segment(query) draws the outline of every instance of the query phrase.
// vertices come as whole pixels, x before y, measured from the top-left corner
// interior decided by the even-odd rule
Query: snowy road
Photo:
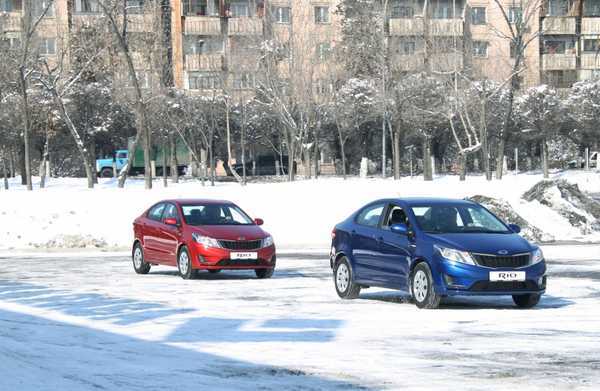
[[[510,298],[455,299],[444,304],[440,310],[419,310],[401,293],[373,288],[363,291],[359,300],[341,302],[334,293],[327,258],[315,253],[279,255],[277,272],[272,280],[255,280],[252,273],[232,272],[215,275],[202,274],[200,279],[185,282],[170,268],[155,268],[146,276],[135,275],[127,257],[101,255],[41,257],[0,257],[0,390],[199,390],[216,389],[255,390],[385,389],[414,388],[506,389],[513,387],[532,389],[598,389],[600,382],[600,261],[599,246],[576,246],[550,249],[549,288],[539,307],[533,310],[515,310]]]

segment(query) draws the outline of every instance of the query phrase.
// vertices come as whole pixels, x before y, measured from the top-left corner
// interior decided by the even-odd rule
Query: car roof
[[[225,200],[207,199],[167,199],[160,202],[168,202],[177,204],[182,205],[204,205],[225,204],[234,204],[230,201]]]
[[[477,203],[468,200],[460,199],[447,198],[425,197],[403,197],[401,198],[395,198],[381,199],[373,202],[395,202],[409,206],[434,205],[473,205]]]

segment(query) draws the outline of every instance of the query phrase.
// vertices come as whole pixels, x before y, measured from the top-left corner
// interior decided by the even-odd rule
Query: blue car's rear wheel
[[[352,269],[346,257],[341,257],[336,263],[334,269],[334,283],[338,296],[343,299],[353,299],[358,297],[360,293],[361,287],[353,281]]]
[[[417,307],[428,309],[434,309],[438,307],[442,297],[434,291],[431,271],[427,263],[421,261],[415,268],[411,276],[411,293]]]
[[[541,295],[539,294],[525,294],[521,295],[513,295],[513,300],[516,305],[521,308],[531,308],[537,305],[540,299]]]

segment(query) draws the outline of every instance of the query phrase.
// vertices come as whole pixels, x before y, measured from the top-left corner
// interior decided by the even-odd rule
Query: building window
[[[584,2],[583,15],[584,16],[600,16],[600,0],[587,0]]]
[[[138,14],[143,13],[144,9],[144,0],[127,0],[127,12],[131,14]]]
[[[42,55],[55,55],[56,53],[56,39],[54,38],[42,38],[40,40],[38,48],[39,48],[39,54]]]
[[[77,13],[100,13],[101,11],[97,0],[75,0],[74,7],[74,12]]]
[[[551,40],[544,40],[542,47],[542,54],[576,54],[575,45],[575,41],[571,39],[566,39],[562,40],[556,39]]]
[[[206,54],[223,53],[223,44],[221,40],[213,38],[208,38],[199,36],[189,35],[185,35],[184,38],[184,53],[187,55],[195,55]]]
[[[486,23],[486,8],[484,7],[475,7],[471,8],[471,24],[474,25],[485,25]]]
[[[548,0],[548,5],[547,16],[567,16],[569,12],[569,0]]]
[[[54,17],[54,2],[51,0],[39,0],[31,2],[32,8],[31,12],[33,17],[37,18],[44,14],[45,17]]]
[[[183,5],[184,7],[184,15],[211,16],[218,16],[220,8],[219,5],[219,0],[185,0]]]
[[[515,24],[520,23],[522,19],[522,8],[520,7],[510,7],[509,10],[508,14],[508,18],[510,23]]]
[[[14,12],[19,11],[22,9],[22,5],[21,0],[0,0],[0,12]]]
[[[289,24],[291,20],[291,8],[289,7],[274,7],[272,12],[273,14],[274,19],[276,23],[287,24]]]
[[[21,41],[19,37],[15,36],[6,36],[1,38],[0,37],[0,41],[1,47],[5,50],[15,50],[19,48],[21,44]]]
[[[248,17],[250,16],[249,7],[248,3],[231,3],[230,8],[231,17]]]
[[[432,12],[431,17],[434,19],[449,19],[454,18],[454,7],[451,1],[443,1],[441,0],[432,5]],[[462,11],[458,5],[456,10],[459,14],[462,14]]]
[[[414,9],[410,6],[403,4],[399,2],[395,2],[397,3],[392,4],[391,8],[390,17],[393,18],[413,18],[414,16]]]
[[[583,42],[583,51],[589,53],[596,53],[600,52],[600,40],[598,39],[584,39]]]
[[[486,41],[473,41],[473,47],[472,45],[473,51],[473,56],[476,57],[487,57],[488,46],[488,42]]]
[[[416,49],[416,45],[415,41],[406,41],[404,40],[399,42],[398,49],[398,54],[401,55],[412,55],[415,53]]]
[[[222,82],[220,77],[218,74],[210,73],[190,73],[188,78],[189,80],[189,89],[194,90],[207,90],[222,89]]]
[[[318,24],[324,24],[329,23],[329,7],[327,6],[316,6],[315,8],[314,6],[315,16],[315,23]]]
[[[255,75],[251,73],[243,73],[234,75],[233,84],[233,88],[236,90],[253,89],[255,86]]]
[[[331,50],[331,44],[329,43],[318,43],[316,47],[316,56],[317,60],[322,62],[327,60],[330,56]]]
[[[316,79],[314,83],[314,93],[317,95],[321,96],[332,93],[333,91],[333,87],[332,83],[326,80],[322,79]]]

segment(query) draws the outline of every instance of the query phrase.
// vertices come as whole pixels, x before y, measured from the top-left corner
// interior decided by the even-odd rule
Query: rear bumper
[[[206,270],[235,269],[239,270],[250,269],[267,269],[274,268],[276,263],[276,251],[275,246],[268,247],[255,250],[233,251],[220,248],[214,248],[206,249],[201,245],[194,243],[191,250],[192,266],[195,269]],[[246,252],[257,253],[257,259],[247,259],[241,260],[235,259],[231,259],[231,252]]]
[[[544,261],[537,264],[517,269],[505,268],[489,268],[446,261],[441,261],[434,285],[436,293],[447,296],[497,295],[504,295],[527,294],[531,293],[542,294],[545,292],[547,279],[546,274],[546,266]],[[490,281],[490,271],[516,271],[525,272],[525,281]]]

